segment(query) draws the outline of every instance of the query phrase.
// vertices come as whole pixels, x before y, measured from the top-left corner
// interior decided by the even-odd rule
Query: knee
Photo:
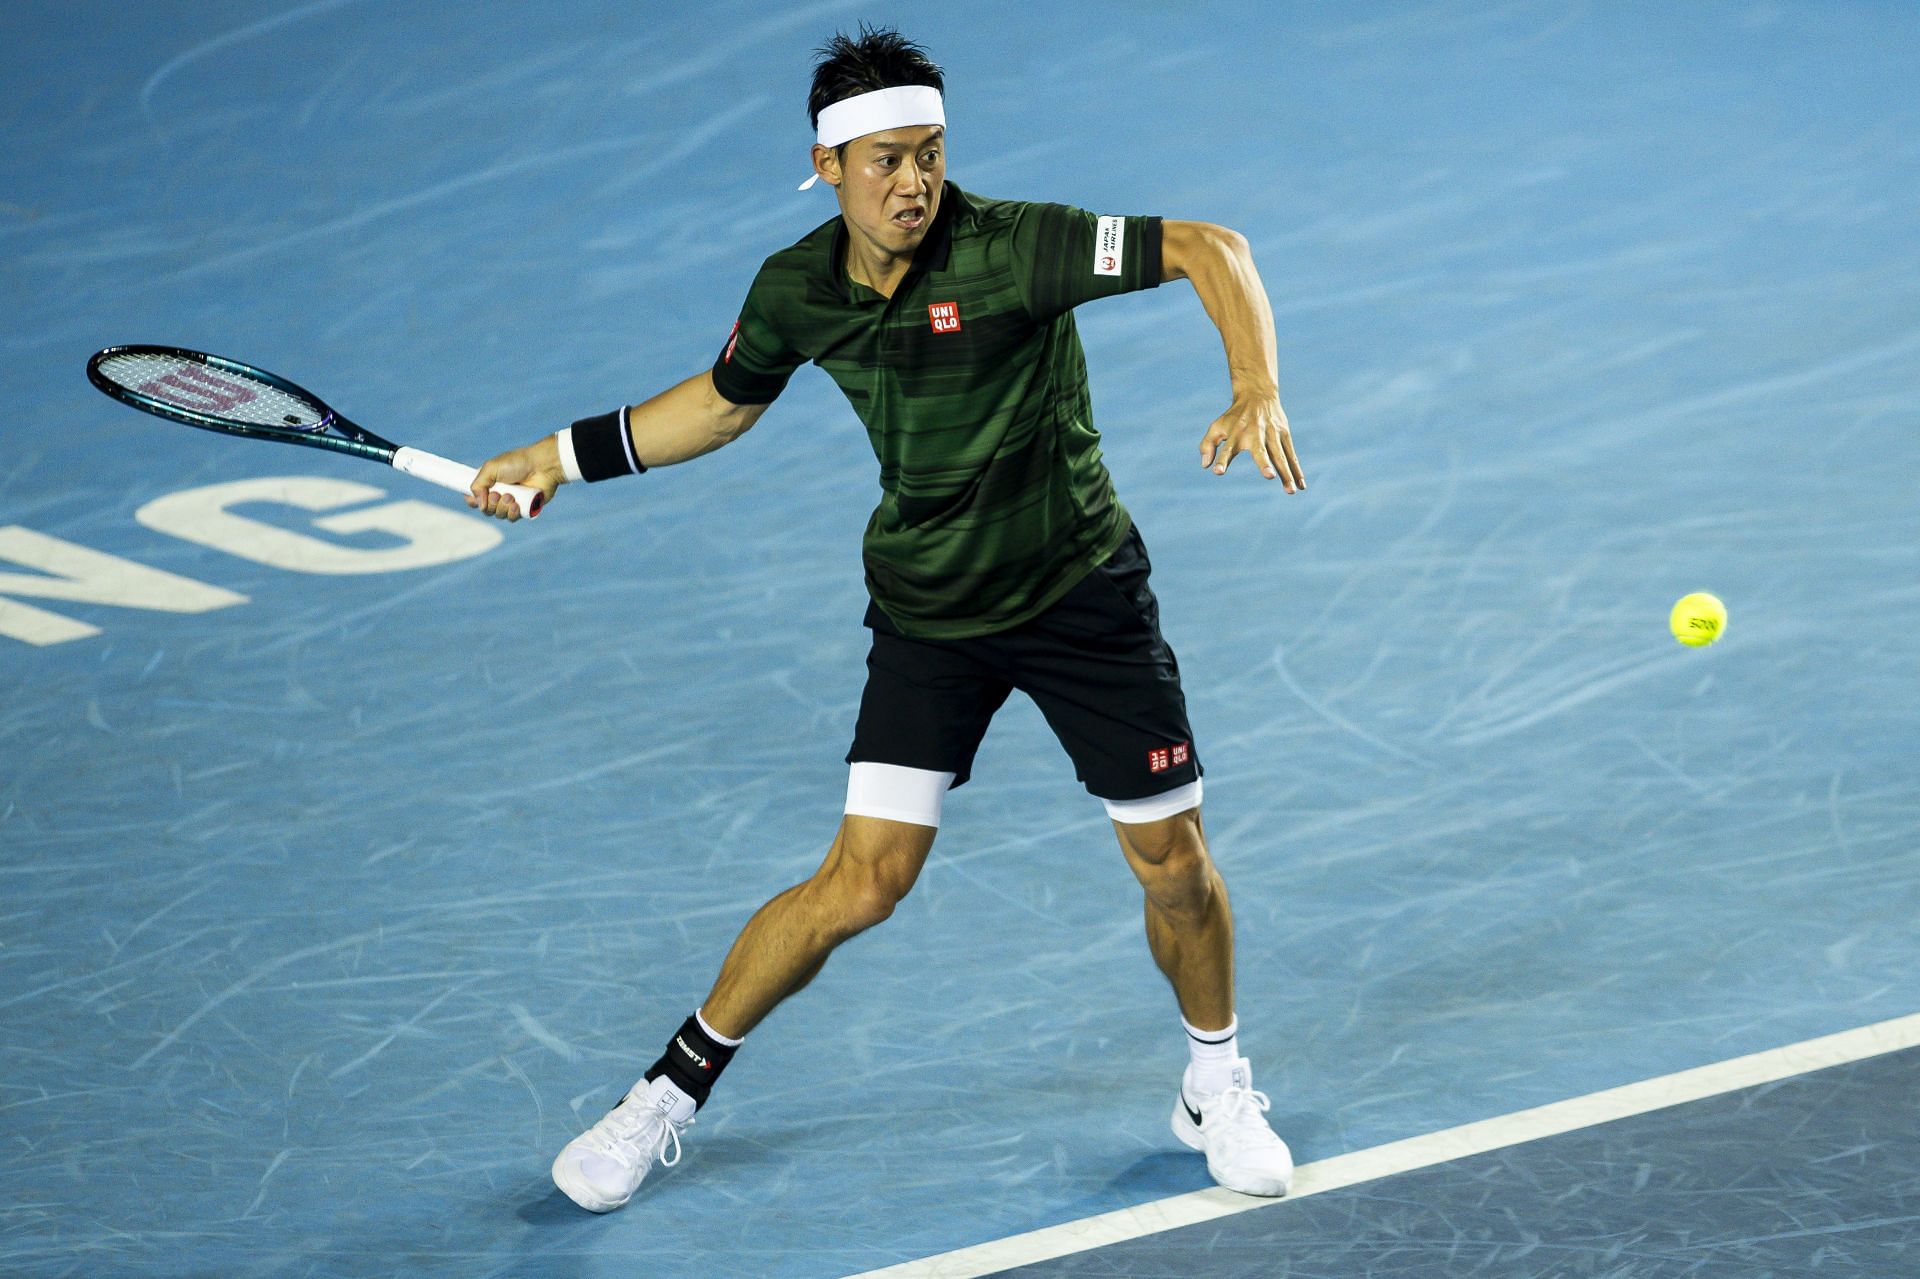
[[[1203,846],[1195,850],[1174,855],[1150,878],[1142,881],[1146,893],[1163,912],[1186,919],[1201,919],[1212,910],[1220,884]]]
[[[814,884],[829,919],[828,928],[843,940],[886,921],[911,890],[931,843],[930,830],[924,838],[917,834],[895,843],[875,847],[870,839],[844,832]]]
[[[837,909],[837,931],[843,937],[850,937],[886,921],[910,890],[910,885],[901,884],[883,875],[868,873],[857,873],[836,877],[833,896]]]
[[[1208,911],[1220,886],[1195,813],[1186,813],[1155,823],[1121,826],[1121,840],[1129,861],[1150,900],[1163,911],[1184,916],[1202,916]]]

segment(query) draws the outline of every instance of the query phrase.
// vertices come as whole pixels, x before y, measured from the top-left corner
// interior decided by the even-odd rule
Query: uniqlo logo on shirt
[[[735,320],[723,357],[723,363],[730,363],[737,344],[740,325],[739,320]]]
[[[1187,764],[1190,758],[1190,745],[1187,741],[1167,747],[1150,749],[1148,753],[1148,765],[1150,773],[1158,773]]]
[[[959,332],[961,326],[957,302],[938,302],[928,306],[932,330],[937,333]]]

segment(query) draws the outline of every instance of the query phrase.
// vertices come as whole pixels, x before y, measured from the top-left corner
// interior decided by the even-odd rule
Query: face
[[[919,246],[935,218],[943,189],[945,166],[944,129],[938,125],[907,127],[859,137],[846,145],[844,162],[839,162],[832,149],[815,147],[816,158],[826,180],[836,186],[841,210],[850,230],[887,257],[909,256]]]

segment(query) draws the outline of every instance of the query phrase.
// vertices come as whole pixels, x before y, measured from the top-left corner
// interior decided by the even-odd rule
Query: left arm
[[[1212,423],[1200,446],[1202,463],[1222,475],[1236,456],[1249,452],[1267,479],[1279,478],[1289,494],[1306,488],[1277,389],[1277,341],[1271,307],[1245,238],[1235,231],[1208,223],[1168,220],[1163,223],[1162,280],[1189,279],[1224,341],[1234,396],[1228,410]]]

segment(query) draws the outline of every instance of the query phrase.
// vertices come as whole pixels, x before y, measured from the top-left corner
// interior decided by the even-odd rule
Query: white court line
[[[1920,1045],[1920,1013],[1883,1022],[1303,1165],[1297,1169],[1291,1192],[1286,1200],[1256,1199],[1214,1187],[856,1275],[850,1279],[973,1279],[1012,1267],[1048,1260],[1511,1146]]]

